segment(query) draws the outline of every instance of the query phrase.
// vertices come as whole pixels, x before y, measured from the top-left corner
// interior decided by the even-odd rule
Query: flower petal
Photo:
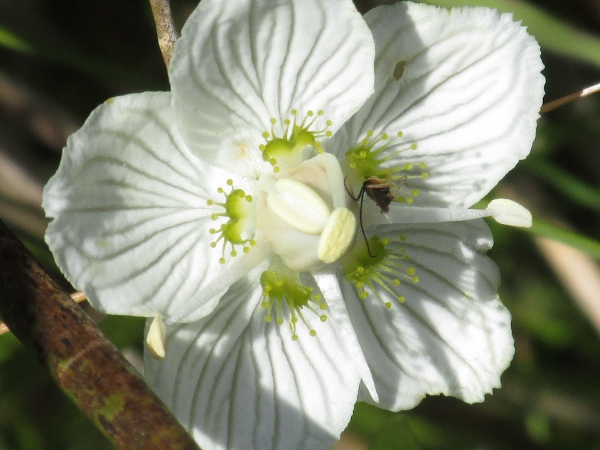
[[[324,270],[312,274],[323,295],[327,302],[331,314],[333,326],[340,343],[345,349],[353,365],[360,375],[361,381],[372,398],[377,401],[377,393],[373,377],[351,321],[341,291],[339,281],[339,277],[337,273]]]
[[[228,291],[211,316],[194,323],[176,325],[169,329],[166,341],[166,357],[158,362],[146,351],[146,376],[150,384],[192,434],[202,448],[220,449],[231,448],[257,449],[328,448],[332,446],[350,419],[358,391],[359,377],[339,347],[328,322],[322,323],[317,316],[307,318],[317,333],[315,338],[299,331],[299,339],[293,342],[288,326],[265,322],[265,310],[260,307],[261,287],[242,279]],[[259,266],[255,274],[266,268]]]
[[[394,272],[380,272],[382,283],[372,283],[377,295],[368,287],[365,300],[359,300],[351,284],[344,282],[344,293],[352,320],[376,382],[381,407],[393,410],[413,408],[426,394],[442,394],[455,396],[469,402],[483,401],[485,394],[500,386],[500,376],[510,363],[514,352],[509,313],[499,301],[497,291],[499,280],[497,266],[482,254],[492,245],[489,230],[482,220],[445,224],[407,225],[394,233],[382,233],[390,240],[385,249],[397,257],[390,261],[390,267],[397,267]],[[361,389],[361,398],[370,401],[367,391]],[[418,279],[408,280],[405,274],[414,274]],[[389,277],[397,277],[401,282],[397,286]],[[395,296],[405,297],[402,303]],[[390,302],[390,307],[386,309],[385,302]]]
[[[529,153],[535,134],[536,122],[543,95],[544,79],[540,72],[543,67],[538,44],[519,23],[513,22],[511,15],[484,8],[460,8],[449,10],[425,5],[402,2],[391,6],[380,6],[366,14],[365,19],[373,31],[376,44],[375,93],[357,114],[339,131],[330,147],[344,151],[353,147],[372,129],[375,138],[384,132],[393,137],[400,131],[404,134],[388,146],[381,157],[396,155],[382,167],[402,167],[411,163],[418,171],[418,176],[407,177],[406,187],[420,191],[415,204],[426,206],[452,205],[469,207],[484,196],[517,162]],[[427,178],[420,177],[422,169],[428,174]],[[419,167],[420,162],[425,164],[424,170]],[[414,142],[416,149],[409,149]]]
[[[74,286],[85,291],[93,307],[109,313],[143,316],[169,316],[178,312],[182,306],[202,293],[202,288],[225,268],[218,261],[222,251],[210,247],[211,211],[207,205],[207,198],[216,198],[218,185],[225,186],[226,172],[202,163],[189,152],[173,124],[169,93],[146,93],[115,98],[97,108],[79,131],[69,138],[59,169],[44,190],[43,206],[48,216],[54,218],[47,230],[46,238],[59,266]],[[204,301],[189,321],[210,312],[221,293]]]
[[[358,109],[373,91],[373,65],[374,47],[371,33],[350,0],[277,0],[203,0],[188,20],[177,43],[169,70],[178,122],[191,150],[202,158],[218,166],[248,174],[269,166],[263,161],[259,146],[265,142],[262,133],[273,128],[281,134],[284,119],[290,118],[291,109],[297,109],[300,120],[310,111],[325,110],[311,129],[327,129],[326,118],[334,121],[329,130],[334,131]],[[275,127],[270,121],[272,117],[278,121]]]

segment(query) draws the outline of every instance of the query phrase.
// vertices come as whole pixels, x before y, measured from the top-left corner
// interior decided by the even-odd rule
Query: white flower
[[[349,0],[203,0],[185,25],[168,70],[173,92],[136,94],[112,99],[93,112],[83,127],[68,140],[60,167],[44,191],[44,207],[52,220],[46,237],[59,265],[74,286],[86,292],[93,306],[108,313],[147,316],[150,350],[158,359],[146,356],[147,379],[203,448],[319,448],[331,446],[346,426],[357,399],[391,410],[411,408],[427,394],[444,393],[474,403],[500,384],[500,375],[514,355],[509,314],[497,299],[498,269],[484,254],[492,245],[491,235],[481,217],[492,216],[504,224],[527,225],[529,213],[508,200],[496,200],[485,210],[470,210],[531,148],[543,90],[538,44],[509,16],[481,8],[446,10],[407,2],[378,8],[361,17]]]

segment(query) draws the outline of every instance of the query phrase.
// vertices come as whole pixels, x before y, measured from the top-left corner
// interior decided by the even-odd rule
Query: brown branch
[[[176,30],[171,12],[169,0],[150,0],[153,15],[156,27],[158,41],[161,52],[166,68],[168,69],[170,60],[172,55],[176,39],[178,38],[178,34]]]
[[[80,303],[86,301],[87,299],[86,294],[81,291],[77,291],[75,292],[70,294],[71,299],[76,303]],[[10,332],[10,329],[2,322],[0,322],[0,335]]]
[[[0,314],[13,333],[25,347],[34,352],[42,364],[47,367],[59,386],[113,443],[123,449],[157,450],[170,449],[198,449],[197,445],[116,348],[106,338],[79,306],[53,281],[29,252],[7,227],[0,220]]]

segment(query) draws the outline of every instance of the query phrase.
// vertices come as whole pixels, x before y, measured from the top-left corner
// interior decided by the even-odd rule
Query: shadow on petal
[[[425,395],[443,394],[455,396],[469,402],[482,401],[485,394],[500,385],[500,375],[510,362],[514,351],[508,311],[500,304],[497,294],[499,280],[497,266],[483,254],[492,245],[488,229],[482,220],[448,224],[424,224],[405,228],[390,235],[386,250],[390,252],[387,268],[396,268],[396,272],[385,278],[391,272],[383,267],[379,271],[379,280],[364,300],[359,300],[349,283],[345,283],[344,293],[351,316],[376,380],[381,407],[393,410],[413,408]],[[369,397],[361,389],[361,398],[369,402]]]
[[[168,330],[165,359],[157,361],[146,355],[146,376],[151,385],[203,447],[212,448],[276,449],[299,448],[324,448],[332,446],[348,423],[356,400],[359,382],[358,374],[348,362],[327,322],[321,323],[317,317],[307,317],[317,331],[316,338],[302,333],[297,341],[293,341],[287,325],[265,322],[265,312],[260,306],[262,294],[257,282],[246,281],[258,279],[250,274],[247,279],[240,280],[224,295],[213,314],[197,322],[175,325]],[[260,265],[255,271],[265,270]]]

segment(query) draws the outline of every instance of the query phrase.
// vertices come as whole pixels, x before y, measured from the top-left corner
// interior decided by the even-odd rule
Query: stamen
[[[421,207],[419,206],[409,207],[397,205],[393,209],[392,207],[385,218],[378,217],[372,213],[369,218],[369,226],[384,225],[391,223],[435,223],[465,221],[488,217],[492,217],[499,223],[511,226],[523,227],[527,227],[531,226],[532,220],[531,213],[525,208],[513,201],[505,199],[496,199],[491,202],[486,209],[453,208],[449,207]]]
[[[356,232],[356,219],[353,213],[348,209],[344,207],[335,209],[331,215],[330,215],[321,235],[318,246],[318,258],[325,263],[331,263],[337,260],[346,252],[353,240]]]
[[[525,208],[512,200],[504,199],[496,199],[491,201],[486,209],[498,223],[511,226],[528,228],[532,226],[532,214]]]

